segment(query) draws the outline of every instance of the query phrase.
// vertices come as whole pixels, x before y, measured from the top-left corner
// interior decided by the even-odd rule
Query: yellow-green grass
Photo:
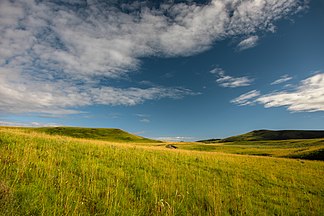
[[[90,139],[107,141],[116,142],[122,142],[127,143],[131,142],[144,143],[161,143],[161,141],[154,140],[131,134],[127,132],[120,129],[112,128],[91,128],[71,127],[42,127],[38,128],[19,128],[28,131],[34,131],[52,135],[59,135],[77,138],[83,138]]]
[[[324,162],[229,154],[222,153],[167,149],[163,146],[148,146],[71,138],[62,136],[55,136],[37,132],[10,128],[0,128],[0,215],[7,215],[323,215],[324,209]]]
[[[324,160],[324,139],[301,139],[297,140],[280,140],[258,141],[245,141],[210,143],[212,144],[196,143],[173,143],[179,149],[193,150],[200,151],[219,152],[235,154],[255,155],[264,156],[295,158],[314,160]]]

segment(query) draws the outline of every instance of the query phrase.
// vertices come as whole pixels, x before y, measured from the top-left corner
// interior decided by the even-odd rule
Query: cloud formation
[[[233,88],[247,86],[251,85],[251,84],[253,81],[254,80],[245,76],[243,77],[234,77],[226,75],[225,76],[225,72],[222,68],[216,67],[216,68],[210,71],[210,73],[215,74],[219,77],[218,78],[216,81],[220,86],[225,87]]]
[[[292,77],[286,74],[286,75],[281,76],[280,78],[271,83],[271,85],[274,85],[283,83],[288,81],[292,79]]]
[[[56,127],[61,126],[61,125],[54,123],[49,123],[33,122],[24,122],[8,121],[4,121],[0,120],[0,126],[4,126],[19,127],[19,126],[22,127]]]
[[[98,86],[90,83],[79,86],[76,84],[58,80],[49,82],[43,81],[34,81],[29,78],[23,79],[21,75],[17,75],[9,73],[0,74],[0,112],[18,113],[25,112],[25,111],[37,113],[66,114],[77,114],[81,112],[74,109],[66,109],[70,107],[80,107],[95,104],[132,106],[143,102],[147,100],[153,100],[163,98],[179,99],[184,96],[197,94],[188,89],[182,88],[151,87],[145,89],[130,87],[132,88],[118,88],[106,86]]]
[[[251,36],[241,41],[237,46],[240,51],[251,48],[256,46],[259,39],[259,37],[257,36]]]
[[[72,108],[95,104],[120,105],[134,105],[145,101],[164,97],[171,98],[180,98],[186,95],[192,95],[191,90],[179,88],[153,87],[144,89],[132,87],[120,88],[100,84],[101,79],[115,79],[127,77],[130,72],[139,69],[141,65],[140,58],[150,56],[186,56],[201,52],[211,47],[214,42],[228,37],[246,35],[252,35],[259,31],[272,31],[275,25],[275,21],[300,11],[304,7],[306,0],[275,0],[247,1],[227,0],[223,1],[213,0],[207,4],[185,3],[162,3],[154,7],[145,3],[136,2],[132,4],[117,5],[114,1],[94,0],[85,1],[77,0],[58,1],[12,0],[1,0],[0,5],[0,80],[1,84],[0,99],[0,110],[8,112],[41,112],[70,114],[79,112]]]
[[[139,119],[140,122],[145,123],[150,123],[151,122],[150,117],[150,115],[144,114],[136,114],[136,115]]]
[[[232,100],[231,99],[231,103],[237,104],[237,105],[241,106],[250,105],[256,103],[252,100],[254,99],[260,95],[260,92],[256,90],[253,90],[248,92],[244,94],[243,94],[236,98]]]
[[[301,81],[299,85],[289,91],[281,91],[263,95],[259,95],[258,91],[252,91],[242,95],[237,98],[233,99],[232,102],[239,105],[247,105],[257,103],[264,105],[264,107],[268,108],[273,107],[287,107],[288,111],[299,112],[307,112],[324,111],[324,73],[319,73]]]
[[[157,140],[168,141],[180,142],[183,141],[192,141],[196,138],[195,137],[179,136],[169,136],[165,137],[161,137],[153,138]]]

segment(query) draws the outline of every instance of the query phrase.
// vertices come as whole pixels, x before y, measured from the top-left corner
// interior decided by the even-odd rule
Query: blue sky
[[[146,137],[177,140],[194,140],[225,137],[259,129],[324,129],[324,2],[320,0],[259,0],[163,1],[131,1],[76,0],[64,1],[12,1],[2,0],[0,6],[0,125],[45,126],[67,125],[72,126],[118,128]]]

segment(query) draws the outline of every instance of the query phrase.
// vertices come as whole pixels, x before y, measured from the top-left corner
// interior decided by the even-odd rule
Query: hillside
[[[30,130],[44,133],[52,135],[58,135],[71,137],[78,138],[92,139],[99,140],[115,142],[128,142],[147,143],[151,143],[162,142],[160,141],[154,140],[135,135],[131,134],[120,129],[108,128],[90,128],[70,127],[43,127],[39,128],[28,128],[28,130]]]
[[[49,135],[42,132],[32,132],[17,128],[0,128],[0,215],[140,215],[275,215],[323,215],[324,207],[323,185],[324,179],[324,163],[320,161],[312,161],[206,152],[168,149],[163,146],[142,146],[135,143],[117,143],[85,139],[77,139],[65,136]]]
[[[270,157],[291,158],[300,159],[315,160],[319,160],[324,161],[324,138],[320,138],[318,139],[304,139],[282,140],[273,140],[251,141],[242,141],[224,142],[209,140],[205,141],[202,143],[197,142],[195,143],[177,143],[173,145],[178,149],[213,152],[247,155],[266,156]]]
[[[322,130],[315,131],[307,130],[280,130],[276,131],[272,130],[256,130],[245,134],[229,137],[221,140],[221,142],[245,141],[252,141],[273,140],[280,140],[299,139],[307,139],[324,138],[324,131]]]

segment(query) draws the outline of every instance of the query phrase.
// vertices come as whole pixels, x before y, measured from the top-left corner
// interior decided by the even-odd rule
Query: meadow
[[[86,138],[80,138],[57,135],[31,129],[0,127],[0,215],[324,215],[324,162],[320,161],[246,155],[240,154],[226,150],[221,151],[196,149],[192,146],[212,146],[221,144],[176,143],[177,149],[165,149],[166,143],[150,142],[116,142]],[[322,140],[313,140],[312,149],[321,146]],[[297,149],[303,143],[295,144]],[[246,148],[253,148],[246,143]],[[290,152],[294,149],[289,145]]]
[[[201,143],[193,143],[185,142],[173,143],[174,146],[178,147],[178,149],[182,149],[199,151],[218,152],[229,153],[233,154],[254,155],[275,157],[288,158],[304,159],[313,160],[319,160],[324,161],[324,139],[293,139],[291,140],[276,140],[254,141],[241,141],[225,142]]]

